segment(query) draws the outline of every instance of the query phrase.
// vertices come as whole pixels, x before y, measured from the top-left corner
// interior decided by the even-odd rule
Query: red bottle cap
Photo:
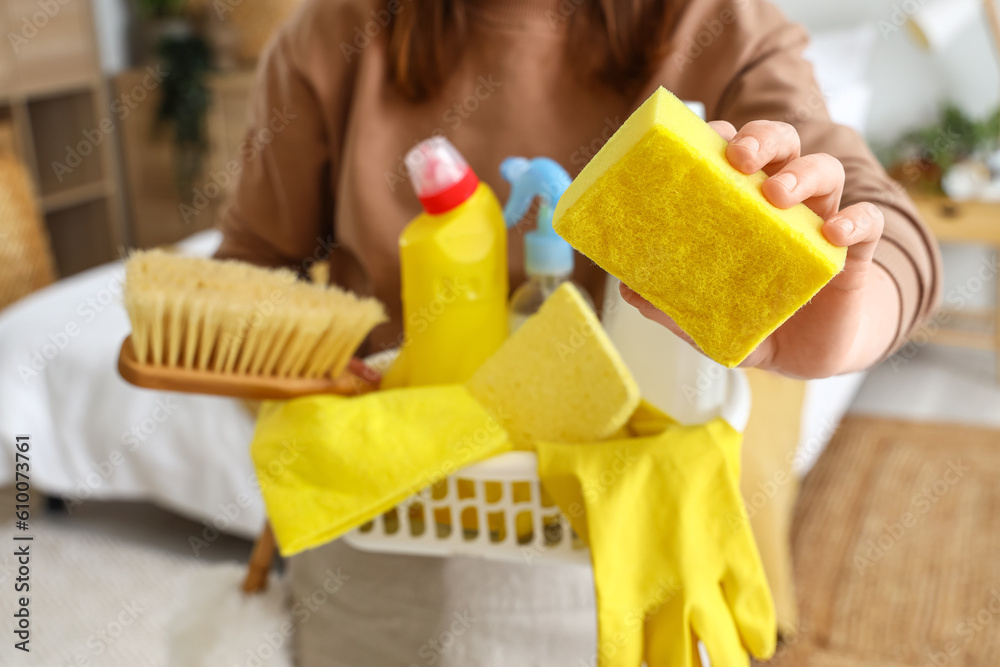
[[[443,137],[437,136],[421,142],[408,153],[405,159],[412,185],[425,211],[430,214],[439,214],[444,213],[458,206],[472,196],[479,184],[479,179],[454,146]]]

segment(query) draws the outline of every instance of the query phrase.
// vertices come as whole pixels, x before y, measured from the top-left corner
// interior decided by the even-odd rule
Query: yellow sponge
[[[831,245],[821,233],[822,219],[802,204],[783,211],[770,204],[760,192],[766,174],[745,175],[730,165],[725,155],[727,142],[662,86],[637,109],[581,172],[559,201],[554,216],[554,229],[580,251],[674,319],[708,356],[733,368],[843,268],[847,250]]]
[[[575,287],[566,282],[550,296],[535,315],[529,318],[477,371],[466,385],[470,393],[505,427],[513,443],[521,445],[537,441],[556,442],[588,442],[609,437],[621,429],[639,404],[640,397],[637,385],[594,314]]]

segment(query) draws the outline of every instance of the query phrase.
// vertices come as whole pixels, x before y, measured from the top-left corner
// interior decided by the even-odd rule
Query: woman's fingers
[[[826,221],[822,229],[824,236],[834,245],[848,248],[847,259],[844,270],[834,279],[838,288],[851,291],[864,289],[876,246],[883,232],[884,224],[884,214],[875,204],[863,202],[847,207]]]
[[[743,126],[734,136],[726,150],[726,155],[730,163],[744,173],[751,174],[763,169],[769,174],[773,174],[801,155],[801,143],[797,132],[794,127],[786,123],[774,121],[752,121]]]
[[[712,121],[708,123],[722,138],[728,142],[732,140],[737,133],[736,127],[727,121],[718,120],[716,121]]]
[[[768,179],[762,186],[762,192],[769,201],[779,208],[786,209],[803,202],[821,217],[825,219],[834,215],[839,209],[845,181],[845,171],[841,162],[829,154],[811,154],[793,160]]]
[[[648,301],[623,283],[620,286],[620,293],[623,299],[638,310],[645,317],[662,325],[690,344],[695,345],[693,341],[676,323],[672,318],[654,306]]]
[[[849,247],[853,252],[855,258],[868,260],[872,257],[876,243],[882,235],[884,224],[884,216],[881,210],[875,205],[869,202],[863,202],[847,207],[826,221],[823,227],[823,232],[829,242],[841,247]]]
[[[622,283],[620,287],[620,292],[624,300],[635,308],[645,317],[663,326],[700,352],[704,353],[688,334],[683,331],[672,318],[654,306],[640,295]],[[754,367],[769,363],[775,353],[774,340],[770,337],[762,342],[740,365],[740,367]]]

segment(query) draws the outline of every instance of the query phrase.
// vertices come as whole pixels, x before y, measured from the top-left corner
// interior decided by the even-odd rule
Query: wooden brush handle
[[[152,389],[190,393],[216,395],[247,399],[286,399],[319,394],[330,394],[347,396],[364,394],[376,390],[380,381],[379,374],[354,358],[345,372],[336,378],[309,378],[256,376],[193,370],[138,363],[129,336],[122,344],[118,366],[119,372],[123,379],[136,386]]]

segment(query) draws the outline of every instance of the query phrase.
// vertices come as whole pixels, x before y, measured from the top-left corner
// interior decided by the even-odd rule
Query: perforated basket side
[[[540,559],[564,562],[589,563],[589,555],[556,505],[544,495],[536,473],[537,459],[533,453],[515,452],[499,456],[449,477],[344,537],[352,546],[373,551],[443,556],[450,555],[466,555],[528,563]]]

